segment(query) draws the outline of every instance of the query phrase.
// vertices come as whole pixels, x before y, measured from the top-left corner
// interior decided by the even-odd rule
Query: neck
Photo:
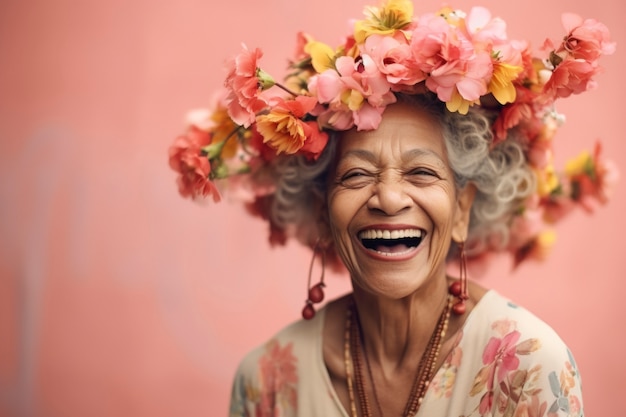
[[[372,362],[376,363],[386,377],[392,378],[395,373],[404,369],[414,369],[416,363],[423,354],[446,304],[448,295],[447,282],[444,275],[442,279],[432,280],[417,291],[410,295],[399,299],[392,299],[369,293],[355,286],[354,291],[354,298],[359,317],[359,323],[364,345]]]

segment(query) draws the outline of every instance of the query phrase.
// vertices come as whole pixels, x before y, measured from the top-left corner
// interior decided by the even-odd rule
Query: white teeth
[[[367,229],[359,233],[359,239],[391,239],[414,238],[420,238],[422,234],[421,230],[417,229],[386,230]]]

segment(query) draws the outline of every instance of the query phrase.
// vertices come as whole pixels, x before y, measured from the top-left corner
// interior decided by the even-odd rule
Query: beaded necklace
[[[375,384],[365,346],[361,346],[360,327],[358,315],[355,304],[352,300],[347,307],[344,341],[344,359],[349,397],[351,417],[358,417],[354,389],[356,384],[356,390],[359,401],[361,416],[366,417],[372,417],[372,412],[365,390],[365,383],[362,370],[361,349],[365,359],[369,380],[371,381],[375,404],[379,415],[384,417],[380,401],[379,401]],[[427,389],[435,371],[436,364],[448,326],[452,304],[452,297],[449,296],[446,304],[440,316],[416,371],[416,376],[402,417],[410,417],[415,415],[419,409]],[[354,383],[352,374],[354,370]]]

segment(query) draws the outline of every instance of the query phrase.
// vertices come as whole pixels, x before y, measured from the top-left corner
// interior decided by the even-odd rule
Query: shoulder
[[[261,415],[267,411],[273,413],[280,409],[281,415],[291,416],[296,413],[303,400],[300,394],[309,384],[318,383],[322,377],[319,370],[321,362],[321,333],[326,309],[322,309],[311,321],[299,320],[285,327],[262,344],[251,351],[242,359],[236,372],[232,387],[230,411],[230,416]],[[253,414],[250,410],[256,410]]]
[[[265,361],[278,362],[297,362],[299,358],[304,358],[314,354],[317,349],[316,345],[320,343],[320,338],[325,310],[320,310],[313,320],[308,321],[306,320],[299,320],[291,323],[283,328],[263,343],[246,354],[240,363],[237,374],[247,374],[254,373]]]
[[[474,310],[466,323],[461,344],[466,364],[472,369],[469,373],[471,383],[470,396],[480,399],[480,407],[483,411],[495,404],[507,409],[519,409],[532,407],[558,415],[582,415],[582,400],[580,388],[580,377],[576,364],[568,347],[558,334],[547,324],[532,313],[492,291],[487,293]]]
[[[263,390],[272,383],[272,379],[279,374],[282,381],[293,385],[297,383],[300,371],[303,366],[312,366],[318,362],[317,358],[321,356],[321,334],[325,312],[322,308],[313,320],[298,320],[286,326],[260,345],[256,347],[246,354],[240,362],[236,372],[234,384],[245,390]]]
[[[536,340],[538,345],[546,355],[553,351],[565,353],[566,345],[556,331],[549,325],[530,311],[492,290],[486,294],[473,311],[465,326],[464,332],[467,337],[482,337],[487,341],[493,338],[505,338],[509,340]]]
[[[483,298],[469,317],[463,330],[461,344],[463,352],[474,358],[473,362],[481,364],[483,370],[490,368],[490,372],[497,368],[496,376],[502,378],[511,371],[519,371],[527,372],[526,376],[533,374],[541,375],[556,390],[554,382],[571,377],[579,378],[578,369],[570,349],[554,329],[528,310],[516,304],[494,291],[490,291]]]

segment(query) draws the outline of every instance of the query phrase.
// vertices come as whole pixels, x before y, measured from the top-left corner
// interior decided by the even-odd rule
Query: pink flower
[[[174,143],[169,150],[169,164],[171,168],[180,174],[177,180],[179,192],[183,197],[205,197],[211,195],[214,201],[217,202],[221,199],[218,191],[214,184],[209,179],[209,175],[211,171],[211,166],[209,160],[201,152],[201,146],[210,143],[204,140],[210,136],[194,127],[192,127],[187,133],[176,138]]]
[[[411,46],[413,54],[419,68],[429,76],[426,80],[426,85],[431,91],[436,92],[440,100],[449,103],[457,94],[465,100],[472,102],[477,100],[483,95],[487,93],[487,84],[492,74],[492,62],[489,52],[483,51],[475,51],[472,43],[464,36],[460,30],[448,24],[440,15],[425,15],[419,20],[417,28],[413,32],[411,40]]]
[[[388,82],[393,85],[393,89],[397,91],[402,89],[402,85],[411,86],[427,78],[417,67],[412,58],[412,51],[404,35],[400,32],[396,32],[396,36],[384,36],[377,34],[370,35],[366,40],[363,46],[364,53],[371,57],[380,72],[385,75]]]
[[[332,114],[325,114],[322,124],[327,123],[336,128],[351,126],[353,121],[360,130],[376,129],[380,122],[382,112],[385,106],[396,101],[395,95],[391,92],[389,83],[384,75],[378,69],[372,58],[366,54],[355,59],[348,56],[339,57],[335,63],[336,70],[329,69],[314,77],[309,82],[309,89],[317,98],[320,103],[327,104],[330,112],[339,112],[333,123]],[[352,122],[347,118],[347,111],[352,111]]]
[[[489,45],[505,43],[507,39],[506,26],[505,21],[498,17],[492,18],[490,11],[483,7],[477,6],[470,9],[465,20],[465,25],[468,33],[473,43],[489,44]]]
[[[329,128],[340,131],[348,130],[354,126],[354,119],[352,111],[341,106],[329,106],[327,109],[323,109],[317,116],[317,121],[320,126]]]
[[[380,72],[373,59],[368,54],[363,54],[358,58],[346,57],[341,57],[337,59],[336,64],[337,70],[341,76],[341,80],[348,89],[358,92],[373,106],[380,107],[395,102],[395,97],[390,90],[390,85],[385,76]]]
[[[582,59],[566,59],[556,67],[547,83],[545,85],[543,91],[549,98],[555,98],[560,97],[564,98],[574,94],[578,94],[587,90],[595,87],[595,83],[591,78],[599,71],[598,67],[593,65],[587,61]]]
[[[594,19],[583,19],[578,15],[571,13],[564,13],[562,16],[562,23],[565,29],[568,33],[565,38],[558,52],[563,51],[567,51],[574,59],[583,59],[590,62],[597,60],[602,55],[607,55],[612,54],[615,50],[615,43],[610,41],[610,35],[607,27]]]
[[[508,372],[515,370],[519,367],[519,360],[516,353],[516,344],[520,337],[519,331],[513,331],[502,338],[498,338],[492,337],[489,341],[483,353],[483,363],[487,365],[491,364],[495,365],[497,361],[497,382],[501,382],[505,377]]]
[[[262,91],[258,74],[259,69],[257,62],[262,56],[262,51],[258,48],[250,52],[244,44],[243,51],[228,63],[228,74],[225,82],[225,86],[229,93],[226,99],[229,114],[232,119],[238,124],[248,127],[254,122],[256,114],[266,106],[267,102],[259,95]]]

